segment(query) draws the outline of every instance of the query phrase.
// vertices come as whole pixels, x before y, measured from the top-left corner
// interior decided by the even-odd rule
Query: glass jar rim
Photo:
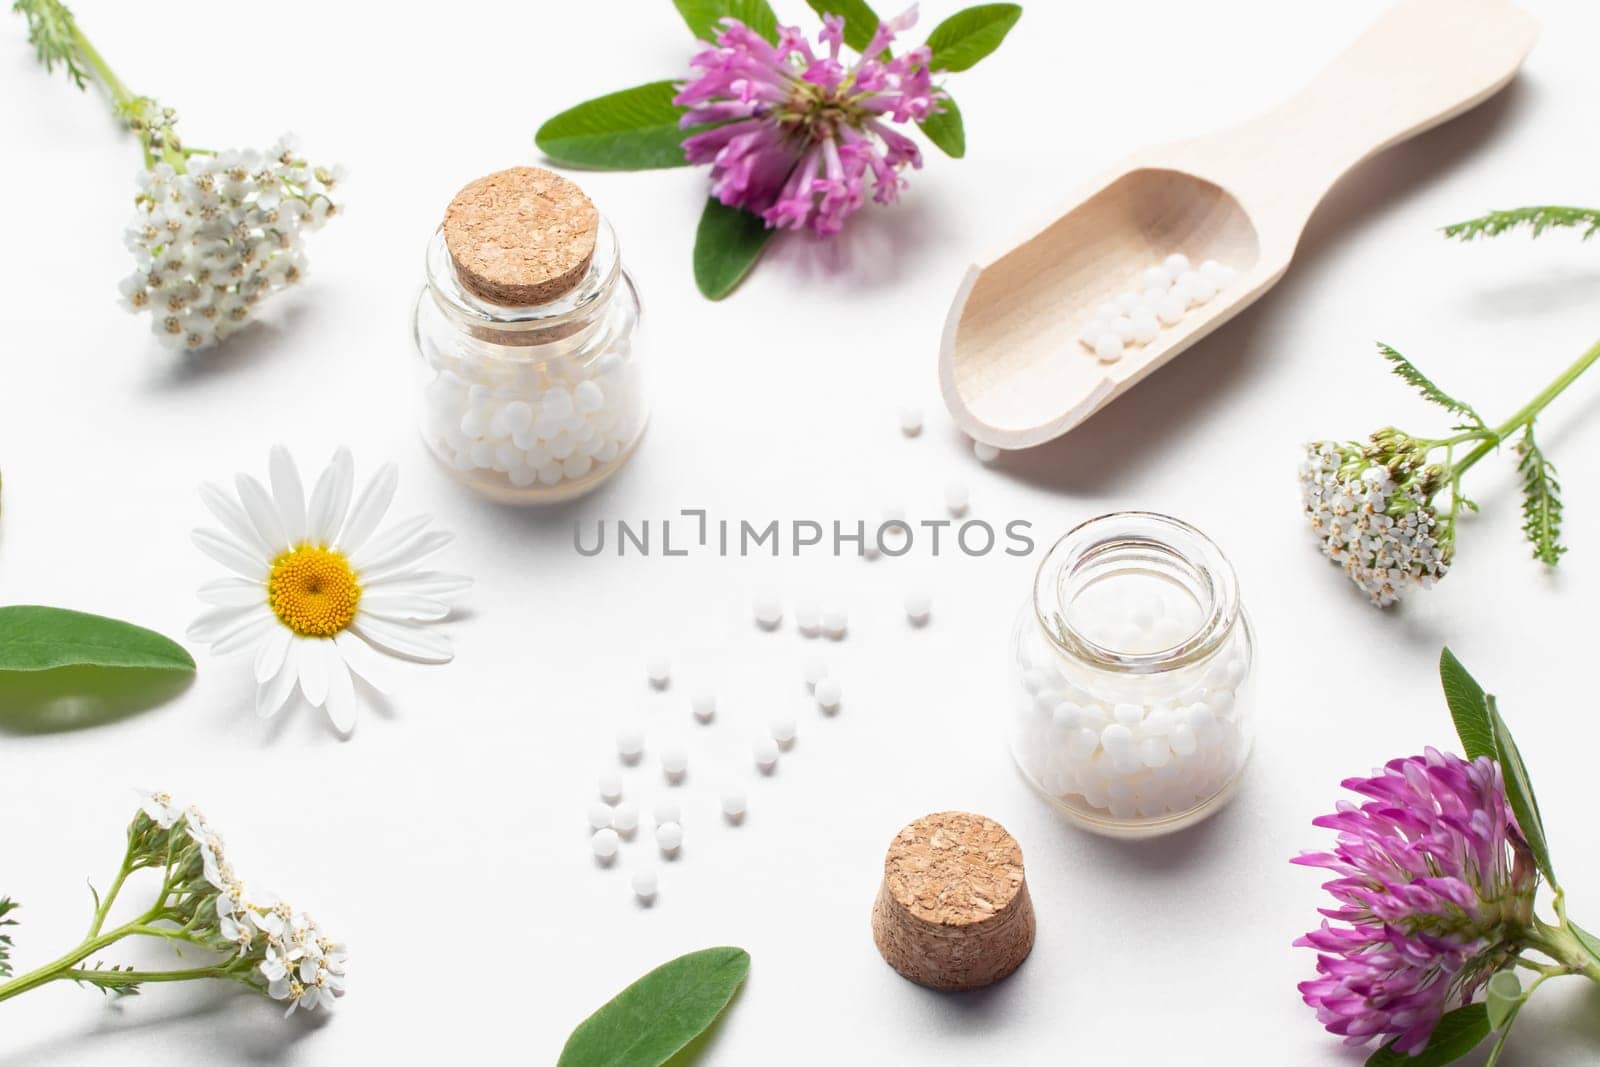
[[[1101,515],[1079,523],[1054,543],[1042,559],[1035,578],[1033,597],[1034,618],[1053,646],[1100,669],[1127,674],[1149,674],[1167,671],[1207,659],[1225,645],[1242,611],[1235,571],[1216,543],[1197,528],[1174,517],[1151,511],[1123,511]],[[1157,554],[1176,565],[1193,583],[1205,618],[1178,644],[1147,652],[1132,653],[1104,646],[1073,625],[1068,607],[1084,571],[1137,550]]]
[[[619,242],[609,221],[602,215],[597,224],[595,250],[589,267],[578,284],[549,303],[530,306],[511,306],[492,303],[473,295],[461,282],[447,247],[442,223],[432,234],[425,253],[425,275],[427,287],[437,305],[449,317],[468,329],[491,330],[497,335],[534,334],[543,337],[560,336],[593,320],[613,294],[616,280],[621,274]]]

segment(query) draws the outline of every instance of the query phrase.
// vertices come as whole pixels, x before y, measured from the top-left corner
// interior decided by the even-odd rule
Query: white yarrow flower
[[[452,541],[451,534],[430,529],[428,516],[418,516],[378,530],[392,500],[399,476],[393,463],[380,468],[358,495],[353,492],[353,463],[349,450],[340,448],[307,499],[297,467],[284,447],[276,446],[269,457],[270,489],[243,472],[235,478],[237,497],[210,483],[200,486],[201,499],[223,527],[195,529],[194,544],[233,574],[202,586],[199,597],[212,606],[188,628],[189,637],[211,645],[214,654],[253,648],[258,715],[269,718],[285,706],[296,688],[312,706],[324,708],[335,727],[346,735],[354,728],[358,708],[353,675],[382,692],[390,691],[380,654],[427,663],[446,663],[454,656],[449,641],[433,626],[450,612],[449,601],[471,585],[467,577],[422,569],[422,564]]]

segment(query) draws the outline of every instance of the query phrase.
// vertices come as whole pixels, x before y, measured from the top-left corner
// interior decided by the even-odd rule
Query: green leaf
[[[1443,230],[1445,237],[1468,241],[1481,237],[1493,237],[1518,228],[1530,228],[1535,239],[1550,228],[1583,228],[1582,239],[1586,240],[1600,232],[1600,210],[1560,206],[1536,206],[1489,212],[1483,216],[1447,226]]]
[[[193,672],[195,661],[180,645],[150,630],[110,618],[57,608],[34,606],[0,606],[0,673],[45,671],[63,667],[86,666]]]
[[[1435,1028],[1425,1048],[1415,1056],[1397,1052],[1386,1046],[1373,1053],[1366,1061],[1366,1067],[1437,1067],[1454,1062],[1469,1053],[1492,1032],[1485,1004],[1475,1003],[1445,1013]]]
[[[778,36],[778,22],[775,14],[767,0],[673,0],[675,6],[696,38],[706,42],[714,42],[722,28],[721,21],[724,17],[737,19],[770,43],[776,43]]]
[[[601,169],[633,170],[673,167],[687,165],[680,142],[692,131],[680,130],[679,121],[686,109],[671,102],[677,91],[672,81],[658,81],[608,94],[575,106],[547,120],[535,134],[536,145],[552,160],[571,165]]]
[[[963,158],[966,149],[964,126],[961,114],[953,98],[946,96],[940,103],[944,110],[933,114],[918,124],[931,142],[952,158]]]
[[[10,977],[13,973],[10,957],[13,946],[12,937],[7,933],[0,933],[0,978]],[[21,906],[8,897],[0,897],[0,928],[9,927],[18,925],[17,921],[6,916]]]
[[[1568,927],[1580,943],[1596,963],[1600,966],[1600,938],[1584,929],[1569,919],[1567,923]]]
[[[1446,646],[1441,652],[1439,666],[1441,681],[1447,703],[1466,757],[1471,760],[1485,755],[1493,759],[1497,756],[1484,690]]]
[[[581,1023],[570,1035],[556,1067],[659,1067],[708,1028],[725,1009],[748,973],[750,957],[742,948],[718,947],[694,952],[665,963],[636,981]]]
[[[1538,868],[1553,886],[1558,884],[1554,876],[1539,809],[1525,765],[1509,730],[1499,712],[1493,695],[1487,695],[1486,700],[1489,719],[1496,746],[1496,758],[1500,765],[1509,803]]]
[[[1485,1003],[1488,1022],[1492,1030],[1500,1030],[1515,1015],[1521,1004],[1523,995],[1519,979],[1514,971],[1508,968],[1495,973],[1487,982]]]
[[[1523,480],[1523,530],[1533,549],[1533,557],[1549,566],[1555,566],[1567,548],[1559,543],[1562,514],[1561,489],[1554,466],[1544,457],[1534,438],[1534,427],[1531,421],[1526,426],[1516,449],[1520,458],[1518,468]]]
[[[693,256],[695,282],[704,296],[719,301],[735,288],[756,262],[773,233],[760,217],[741,209],[725,206],[712,197],[707,203],[698,226]]]
[[[851,48],[861,53],[871,42],[882,20],[865,0],[807,0],[808,4],[819,17],[831,14],[844,17],[844,41]]]
[[[930,69],[955,72],[969,69],[998,48],[1022,14],[1022,8],[1017,4],[1001,3],[974,6],[958,12],[940,23],[932,32],[926,42],[932,53],[929,63]]]
[[[1485,426],[1483,420],[1471,406],[1455,399],[1442,390],[1405,357],[1393,348],[1380,342],[1377,347],[1385,359],[1391,362],[1393,373],[1416,388],[1423,397],[1453,413],[1463,416],[1479,427]]]

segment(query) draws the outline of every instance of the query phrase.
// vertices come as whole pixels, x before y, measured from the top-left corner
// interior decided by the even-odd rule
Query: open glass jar
[[[510,291],[549,294],[534,304],[501,303],[507,290],[473,286],[474,273],[459,269],[463,252],[449,239],[450,216],[431,238],[426,253],[426,281],[415,307],[414,335],[422,367],[422,432],[429,449],[458,480],[486,496],[506,503],[535,504],[569,499],[593,490],[621,468],[636,447],[649,416],[638,356],[639,298],[621,260],[613,228],[589,206],[592,255],[559,265],[565,273],[551,284]],[[536,168],[519,168],[490,178],[523,172],[566,183]],[[525,219],[506,219],[506,229],[535,230]]]
[[[1123,512],[1087,520],[1060,539],[1041,561],[1032,596],[1022,609],[1014,634],[1011,750],[1026,780],[1061,811],[1084,828],[1115,836],[1149,836],[1191,825],[1218,809],[1232,794],[1252,749],[1253,715],[1248,684],[1255,650],[1232,566],[1209,538],[1187,523],[1156,513]]]

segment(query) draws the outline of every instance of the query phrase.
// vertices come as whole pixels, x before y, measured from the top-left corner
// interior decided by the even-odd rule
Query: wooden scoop
[[[1201,138],[1141,151],[1095,183],[1064,213],[1007,251],[970,267],[950,309],[941,344],[940,377],[944,399],[961,429],[979,441],[1007,449],[1031,447],[1065,433],[1257,299],[1287,271],[1306,221],[1332,184],[1354,164],[1480,104],[1510,81],[1537,38],[1537,22],[1507,0],[1402,0],[1295,98],[1242,126]],[[1099,306],[1138,286],[1138,275],[1178,251],[1197,264],[1212,258],[1238,271],[1232,282],[1143,347],[1128,345],[1119,361],[1102,363],[1078,341]]]

